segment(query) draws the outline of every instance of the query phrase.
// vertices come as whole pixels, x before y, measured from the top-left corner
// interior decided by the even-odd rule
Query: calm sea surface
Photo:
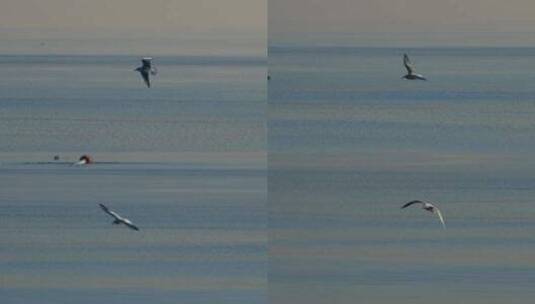
[[[529,48],[275,48],[269,52],[269,104],[268,109],[270,244],[270,295],[275,303],[309,304],[316,303],[529,303],[534,296],[535,258],[535,49]],[[400,210],[401,204],[414,199],[432,200],[442,209],[448,228],[443,231],[437,218],[416,208]],[[399,78],[405,74],[401,59],[404,52],[409,54],[418,71],[428,77],[428,82],[406,81]]]
[[[0,55],[0,174],[0,302],[8,304],[55,303],[266,303],[267,240],[266,215],[265,57],[225,57],[159,56],[153,60],[159,71],[150,90],[146,88],[138,73],[133,71],[139,64],[139,56]],[[98,203],[104,203],[139,226],[140,233],[112,224],[111,218],[99,209]],[[90,153],[97,163],[86,167],[70,166],[83,153]],[[60,155],[58,162],[53,160],[54,155]]]

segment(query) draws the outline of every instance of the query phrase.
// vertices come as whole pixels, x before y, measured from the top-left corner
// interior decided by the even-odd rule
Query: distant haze
[[[530,0],[394,0],[333,0],[329,1],[317,0],[269,0],[269,31],[270,39],[275,42],[288,37],[302,38],[303,34],[318,33],[326,34],[339,33],[353,34],[366,33],[405,33],[410,32],[417,33],[436,32],[440,33],[493,32],[513,32],[532,31],[535,27],[535,2]]]
[[[180,31],[261,31],[266,28],[266,0],[260,0],[118,0],[3,0],[0,12],[0,28],[48,28],[60,30],[135,29],[143,30]]]
[[[34,53],[56,54],[60,53],[77,54],[81,53],[100,54],[156,54],[217,55],[264,55],[267,31],[267,0],[78,0],[3,0],[0,12],[0,39],[4,42],[0,46],[0,53],[9,54]]]

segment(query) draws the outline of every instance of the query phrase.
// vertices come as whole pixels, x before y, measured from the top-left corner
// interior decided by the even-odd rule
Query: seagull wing
[[[417,200],[412,200],[414,201],[411,201],[405,204],[401,207],[402,209],[410,206],[414,204],[425,204],[421,201]]]
[[[142,70],[141,72],[140,70],[140,73],[147,86],[148,87],[150,88],[151,87],[150,82],[149,74],[146,70]]]
[[[131,229],[137,231],[139,231],[139,228],[130,222],[129,221],[127,222],[128,221],[123,221],[124,224]]]
[[[443,216],[441,212],[438,208],[435,207],[435,209],[440,221],[441,221],[442,225],[445,230],[446,227],[445,222]]]
[[[99,205],[103,211],[109,214],[110,212],[109,208],[108,208],[104,205],[103,204],[99,204]]]
[[[101,204],[99,204],[99,205],[104,212],[105,212],[116,219],[117,220],[121,220],[121,217],[116,213],[110,210],[105,205]]]
[[[403,62],[405,67],[407,70],[409,75],[413,74],[414,70],[414,69],[409,58],[407,54],[404,54]]]

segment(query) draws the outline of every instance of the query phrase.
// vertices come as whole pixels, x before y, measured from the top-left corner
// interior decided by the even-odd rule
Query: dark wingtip
[[[405,208],[413,204],[417,203],[421,203],[421,201],[417,200],[414,200],[410,201],[401,206],[401,209]]]

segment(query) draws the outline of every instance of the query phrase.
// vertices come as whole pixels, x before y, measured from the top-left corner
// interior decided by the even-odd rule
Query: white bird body
[[[82,155],[77,162],[73,163],[73,166],[78,166],[85,165],[93,163],[93,160],[91,156],[87,155]]]
[[[150,57],[145,57],[141,60],[143,65],[135,69],[135,71],[138,71],[141,75],[147,86],[149,89],[151,86],[150,79],[150,75],[156,75],[157,73],[157,69],[153,67],[152,66],[152,58]]]
[[[416,204],[421,204],[421,208],[427,211],[437,215],[444,229],[446,228],[445,222],[442,214],[440,210],[434,205],[428,202],[427,202],[416,200],[408,202],[401,207],[402,209],[410,206]]]
[[[402,78],[410,80],[427,80],[423,75],[415,73],[415,70],[407,54],[404,54],[403,63],[405,67],[407,70],[407,74],[402,77]]]
[[[75,166],[78,166],[87,164],[87,161],[85,160],[81,160],[79,161],[78,161],[72,164]]]
[[[120,215],[106,207],[105,205],[101,204],[98,205],[102,208],[102,210],[114,218],[113,224],[121,224],[121,223],[125,225],[131,229],[138,231],[140,229],[132,223],[129,219],[120,216]]]

